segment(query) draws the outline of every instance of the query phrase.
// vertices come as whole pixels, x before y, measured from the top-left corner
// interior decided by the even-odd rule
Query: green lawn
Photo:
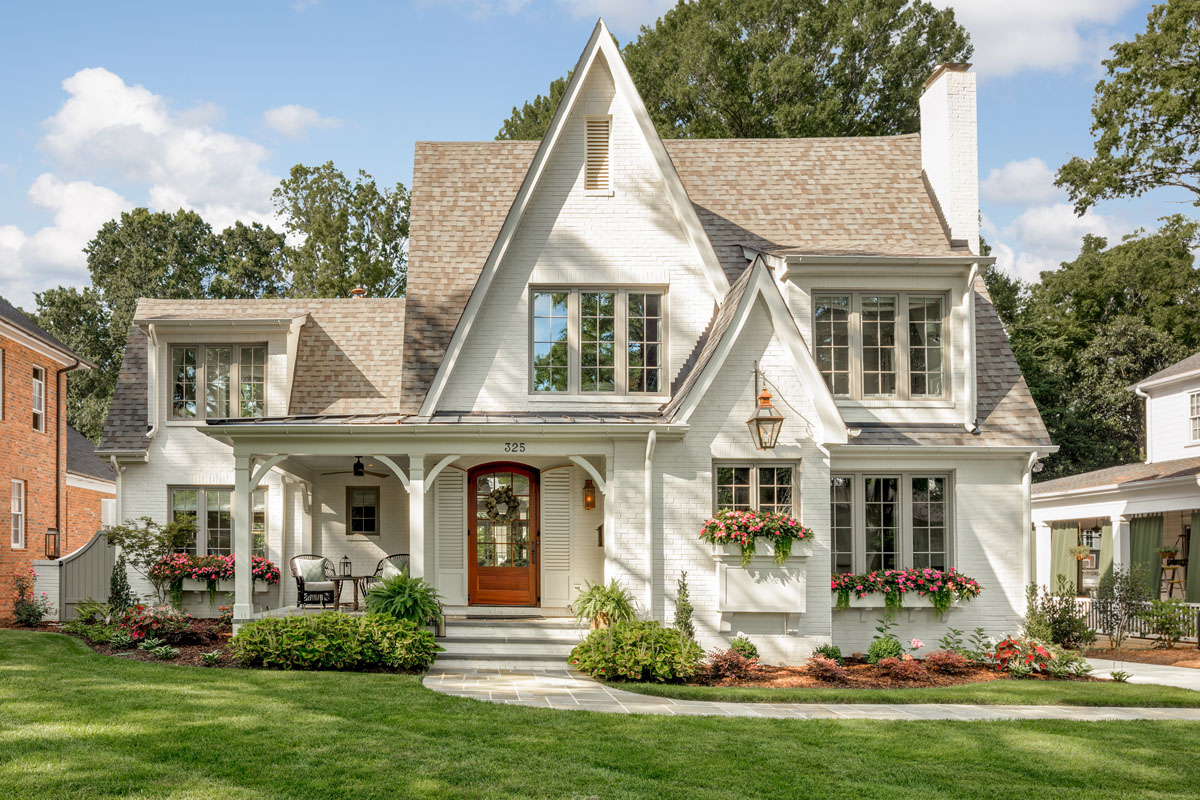
[[[619,688],[648,695],[685,699],[726,702],[828,703],[957,703],[999,705],[1123,706],[1130,707],[1200,707],[1200,692],[1158,685],[1105,682],[1053,682],[1010,680],[1000,680],[961,686],[879,690],[836,688],[758,688],[669,685],[643,683],[613,684]]]
[[[1194,798],[1200,782],[1200,760],[1194,756],[1200,724],[1170,722],[1005,722],[1001,723],[800,721],[706,718],[634,717],[492,705],[425,691],[417,678],[375,674],[283,673],[193,668],[131,662],[92,653],[81,641],[58,635],[0,631],[0,798],[381,798],[385,797],[582,798],[871,797],[902,798]]]

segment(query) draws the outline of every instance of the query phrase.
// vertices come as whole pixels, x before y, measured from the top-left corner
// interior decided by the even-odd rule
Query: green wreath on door
[[[484,502],[486,517],[495,524],[507,525],[519,520],[521,511],[520,500],[511,486],[501,486],[489,493]]]

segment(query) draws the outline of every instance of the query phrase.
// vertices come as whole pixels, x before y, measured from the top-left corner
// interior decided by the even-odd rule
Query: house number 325
[[[526,449],[526,443],[522,442],[505,442],[504,447],[504,451],[507,453],[523,453]]]

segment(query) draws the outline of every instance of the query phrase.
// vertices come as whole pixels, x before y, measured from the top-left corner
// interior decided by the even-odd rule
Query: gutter
[[[663,425],[650,423],[610,424],[550,423],[512,424],[419,423],[403,425],[263,425],[245,424],[223,425],[199,425],[196,429],[213,438],[232,437],[251,439],[281,436],[286,437],[348,438],[359,437],[412,438],[425,436],[448,439],[491,437],[513,434],[542,438],[576,438],[590,436],[599,436],[622,439],[641,439],[651,432],[661,433],[663,437],[673,440],[682,439],[691,426],[685,423],[671,423]]]
[[[1040,494],[1033,493],[1033,502],[1062,499],[1070,499],[1092,495],[1109,494],[1118,493],[1127,489],[1139,489],[1161,487],[1172,487],[1193,482],[1200,488],[1200,475],[1190,475],[1177,478],[1144,479],[1120,484],[1112,484]]]
[[[1145,400],[1146,458],[1144,462],[1148,464],[1153,462],[1153,456],[1152,449],[1153,443],[1151,417],[1151,411],[1150,396],[1144,389],[1141,384],[1130,387],[1135,394]]]

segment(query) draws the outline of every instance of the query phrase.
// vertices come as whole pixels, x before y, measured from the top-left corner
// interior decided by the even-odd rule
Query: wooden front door
[[[497,463],[476,467],[469,472],[468,489],[468,582],[469,604],[476,605],[536,606],[539,602],[538,575],[538,471],[517,464]],[[516,521],[505,524],[494,522],[487,516],[486,503],[489,493],[502,486],[511,486],[520,501],[520,516]]]

